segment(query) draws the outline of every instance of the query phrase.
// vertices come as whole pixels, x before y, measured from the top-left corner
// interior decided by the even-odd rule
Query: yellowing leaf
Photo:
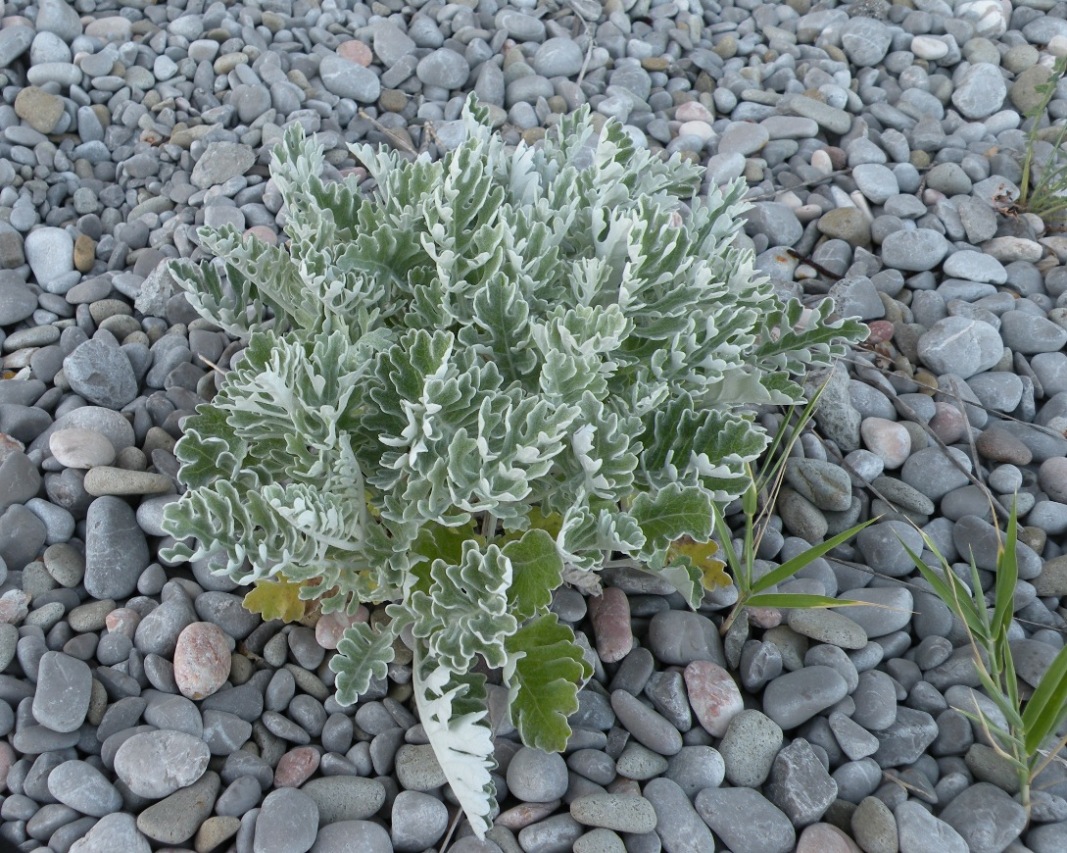
[[[254,589],[247,593],[243,600],[244,607],[252,612],[258,613],[267,621],[278,619],[288,622],[295,622],[304,617],[306,604],[299,596],[301,584],[291,582],[279,576],[279,580],[262,580],[255,583]]]
[[[701,572],[701,582],[704,588],[712,589],[731,585],[731,580],[725,571],[725,562],[714,557],[718,550],[717,544],[713,541],[702,543],[696,542],[689,537],[682,537],[671,544],[668,550],[668,564],[682,557],[688,557],[692,565]]]

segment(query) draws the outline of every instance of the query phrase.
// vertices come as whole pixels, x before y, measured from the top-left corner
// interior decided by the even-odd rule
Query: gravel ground
[[[962,711],[985,707],[961,628],[913,571],[897,537],[921,550],[915,521],[954,563],[973,549],[984,586],[996,568],[991,503],[1007,506],[1016,492],[1022,524],[1012,646],[1023,691],[1033,686],[1064,641],[1067,582],[1067,235],[1013,206],[1030,119],[1055,58],[1067,54],[1067,4],[1060,0],[787,0],[564,0],[167,2],[95,0],[0,1],[0,837],[27,851],[367,852],[538,853],[949,851],[1059,853],[1067,848],[1067,762],[1044,771],[1029,821],[1001,764]],[[508,142],[533,141],[580,103],[624,123],[639,144],[707,164],[709,185],[744,176],[750,187],[745,237],[781,293],[815,301],[828,293],[872,329],[868,342],[834,370],[812,434],[804,437],[759,557],[770,565],[875,513],[884,519],[780,588],[863,600],[882,607],[804,613],[761,611],[723,642],[718,630],[732,595],[718,592],[695,614],[652,577],[610,570],[603,600],[560,589],[553,609],[588,638],[596,678],[583,690],[570,747],[562,757],[520,747],[506,721],[497,719],[501,815],[486,841],[469,835],[410,707],[410,669],[398,661],[377,693],[346,709],[334,702],[328,661],[344,623],[330,616],[311,626],[265,623],[240,608],[243,591],[202,565],[163,565],[161,511],[179,489],[173,448],[185,416],[216,391],[216,374],[241,347],[194,314],[168,273],[169,258],[203,258],[195,227],[230,223],[277,242],[282,202],[266,171],[271,148],[290,121],[317,135],[338,172],[357,166],[345,143],[367,141],[438,155],[461,141],[460,104],[475,90]],[[1061,82],[1041,123],[1067,118],[1067,84]]]

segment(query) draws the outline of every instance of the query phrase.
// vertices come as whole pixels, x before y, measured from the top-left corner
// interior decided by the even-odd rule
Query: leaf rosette
[[[248,344],[214,399],[190,418],[177,448],[185,494],[165,510],[164,528],[176,541],[168,560],[216,558],[236,581],[273,584],[251,599],[266,615],[297,612],[291,585],[326,612],[385,603],[387,620],[352,626],[331,659],[340,703],[351,703],[386,676],[400,641],[412,646],[414,701],[443,769],[476,832],[485,833],[492,815],[492,741],[483,668],[497,668],[522,742],[545,749],[563,750],[580,688],[592,672],[572,628],[549,612],[553,591],[565,582],[595,594],[605,561],[624,559],[667,578],[692,606],[724,579],[711,542],[713,505],[743,493],[747,467],[769,443],[750,408],[800,402],[803,389],[790,377],[837,357],[865,331],[858,323],[831,321],[829,302],[815,307],[803,328],[799,303],[783,305],[736,240],[744,208],[741,183],[701,194],[703,168],[644,150],[614,121],[596,132],[587,108],[560,119],[556,133],[535,146],[509,147],[491,131],[487,112],[470,99],[463,110],[467,139],[436,161],[352,146],[374,182],[323,179],[323,146],[293,123],[274,152],[270,172],[285,204],[288,247],[273,247],[229,227],[201,230],[202,247],[218,256],[209,265],[177,264],[172,269],[200,314]]]

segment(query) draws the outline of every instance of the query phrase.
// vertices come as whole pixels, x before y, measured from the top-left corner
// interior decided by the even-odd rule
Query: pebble
[[[682,737],[678,730],[660,714],[643,704],[631,694],[617,689],[611,693],[611,706],[620,721],[636,740],[660,755],[669,756],[676,754],[682,748]]]
[[[757,791],[751,788],[732,788],[706,789],[697,794],[694,804],[701,817],[718,837],[732,849],[742,849],[756,853],[787,853],[795,848],[796,836],[794,828],[787,816]]]
[[[560,755],[526,747],[522,747],[516,752],[508,766],[507,774],[508,790],[523,801],[537,803],[559,800],[567,790],[568,778],[566,762]]]
[[[604,794],[591,794],[575,798],[570,805],[570,815],[581,824],[612,829],[619,832],[642,834],[652,832],[657,827],[657,816],[651,802],[644,797],[626,794],[606,793]]]
[[[58,765],[48,774],[47,783],[49,793],[59,802],[84,814],[96,817],[103,817],[119,810],[122,806],[122,798],[119,792],[99,769],[83,761],[71,760]]]
[[[283,788],[272,792],[264,798],[256,825],[252,848],[255,853],[305,853],[314,845],[318,831],[320,819],[318,808],[313,800],[303,792],[293,788]]]
[[[827,666],[813,666],[786,673],[771,681],[764,690],[763,703],[765,714],[784,730],[790,730],[809,720],[821,711],[837,703],[847,694],[847,684],[840,674]]]
[[[153,799],[161,799],[193,783],[203,775],[207,767],[210,753],[203,741],[186,733],[172,730],[158,730],[133,735],[120,746],[114,757],[114,769],[122,782],[138,795]]]
[[[52,731],[63,733],[76,731],[85,720],[89,706],[92,682],[92,674],[87,664],[60,652],[48,651],[41,657],[38,665],[37,686],[32,708],[35,720]]]
[[[149,839],[159,843],[173,845],[181,844],[194,836],[203,823],[209,818],[220,787],[220,779],[217,773],[208,771],[195,782],[175,792],[141,812],[137,819],[137,827]]]
[[[193,622],[182,629],[177,638],[174,654],[174,678],[180,692],[189,699],[199,700],[216,692],[230,675],[231,661],[230,651],[226,635],[220,627],[208,622]]]
[[[151,853],[151,846],[143,834],[137,830],[134,816],[123,813],[114,813],[103,817],[81,838],[75,841],[69,849],[70,853],[109,853],[109,851],[122,850],[131,853]]]
[[[782,727],[760,710],[750,709],[741,712],[732,721],[719,746],[719,752],[724,764],[725,777],[733,786],[754,788],[763,784],[769,773],[774,759],[783,744],[784,738]]]
[[[686,689],[693,710],[701,726],[712,736],[721,738],[725,733],[731,720],[744,709],[744,701],[736,682],[729,672],[711,661],[694,661],[686,666],[684,673]]]

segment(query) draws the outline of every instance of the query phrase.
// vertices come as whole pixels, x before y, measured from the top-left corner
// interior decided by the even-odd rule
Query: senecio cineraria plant
[[[484,835],[494,810],[493,747],[481,657],[507,690],[511,720],[525,745],[557,752],[565,748],[579,689],[592,672],[574,635],[549,609],[553,590],[565,582],[596,595],[598,570],[611,558],[663,576],[696,608],[706,586],[728,582],[712,553],[712,506],[740,496],[748,482],[745,466],[759,456],[769,440],[742,406],[797,403],[803,391],[792,376],[843,353],[845,342],[863,337],[860,324],[831,322],[827,301],[806,314],[799,303],[782,304],[753,268],[752,253],[735,247],[742,185],[696,200],[704,169],[639,149],[619,125],[609,122],[597,136],[586,109],[560,120],[558,137],[508,150],[473,99],[464,106],[467,140],[435,163],[361,145],[351,148],[378,185],[373,195],[362,192],[357,178],[322,182],[323,150],[294,123],[274,153],[270,171],[285,203],[289,246],[275,247],[228,227],[200,232],[203,247],[218,257],[210,266],[178,265],[177,274],[198,312],[248,344],[216,397],[186,420],[177,451],[186,493],[165,512],[164,529],[179,541],[165,556],[174,561],[224,554],[226,573],[241,584],[285,580],[326,613],[388,602],[385,622],[349,627],[331,661],[339,703],[352,703],[386,675],[398,637],[411,648],[413,697],[430,744],[475,833]]]

